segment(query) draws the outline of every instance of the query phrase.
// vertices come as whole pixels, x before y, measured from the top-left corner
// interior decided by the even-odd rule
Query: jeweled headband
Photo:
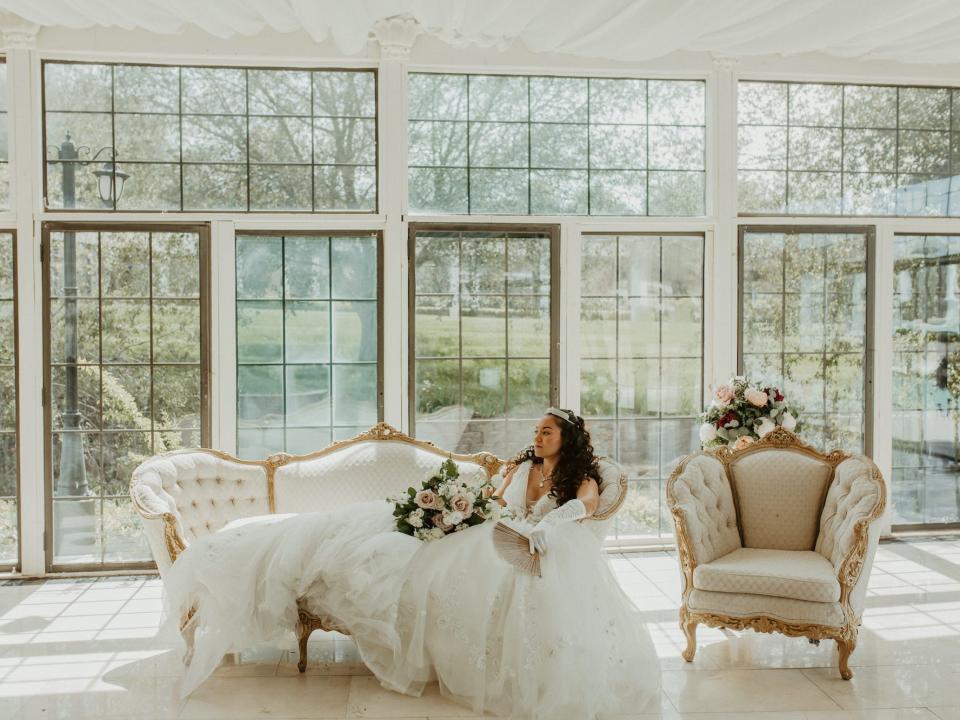
[[[574,414],[558,408],[553,407],[549,407],[545,412],[545,414],[550,414],[562,419],[571,424],[575,424],[573,418],[577,417]]]

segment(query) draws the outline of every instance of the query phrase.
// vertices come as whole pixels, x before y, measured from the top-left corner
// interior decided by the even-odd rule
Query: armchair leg
[[[299,650],[299,654],[298,669],[300,673],[305,673],[307,662],[307,648],[309,637],[312,632],[312,628],[303,623],[298,621],[296,628],[296,632],[298,640]]]
[[[848,665],[849,658],[856,646],[856,632],[845,639],[837,638],[837,643],[839,654],[839,670],[841,677],[845,680],[850,680],[853,674]]]
[[[697,649],[696,634],[697,622],[682,616],[680,624],[682,630],[683,630],[687,640],[687,646],[682,652],[682,656],[686,662],[692,662],[694,658]]]

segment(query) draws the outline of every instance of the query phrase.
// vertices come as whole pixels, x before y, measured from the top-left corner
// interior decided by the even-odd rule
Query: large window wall
[[[625,542],[641,537],[662,537],[673,533],[672,519],[664,503],[665,482],[677,460],[698,447],[696,414],[701,410],[703,371],[704,236],[698,235],[622,234],[589,234],[582,237],[580,331],[580,403],[583,416],[588,420],[596,452],[616,459],[626,471],[631,490],[626,503],[616,517],[615,540]]]
[[[58,568],[134,565],[149,562],[150,553],[129,499],[128,487],[132,470],[147,457],[160,452],[209,444],[207,298],[207,244],[205,228],[148,226],[124,229],[78,225],[47,225],[44,242],[45,383],[47,487],[52,502],[47,505],[49,567]]]
[[[382,244],[378,233],[314,234],[240,234],[236,241],[237,391],[237,449],[240,457],[261,459],[280,450],[299,455],[323,448],[332,441],[350,437],[370,427],[382,418]]]
[[[725,71],[655,79],[600,71],[562,77],[540,73],[469,72],[450,65],[407,74],[373,69],[201,66],[171,63],[69,62],[31,55],[31,73],[18,73],[13,60],[9,93],[0,63],[0,218],[10,228],[89,219],[91,225],[48,225],[43,271],[28,272],[40,230],[18,269],[19,296],[45,298],[42,309],[19,304],[20,327],[42,327],[47,358],[29,342],[16,386],[10,343],[0,340],[0,429],[4,449],[19,436],[20,466],[0,451],[1,546],[12,560],[22,547],[34,573],[44,539],[17,543],[17,513],[38,528],[47,512],[47,570],[136,564],[148,559],[125,494],[131,468],[147,455],[188,444],[212,444],[245,457],[312,450],[383,420],[450,450],[510,454],[522,447],[540,411],[560,402],[587,415],[599,451],[615,457],[629,473],[631,494],[615,528],[620,543],[661,539],[671,531],[661,492],[673,461],[698,445],[694,430],[705,392],[738,370],[781,384],[803,409],[805,441],[874,452],[891,483],[898,525],[957,523],[957,399],[953,389],[956,281],[958,89],[935,86],[741,80]],[[10,166],[4,137],[25,111],[41,139],[19,139],[12,157],[43,157],[42,177]],[[407,152],[380,158],[378,140],[406,136]],[[14,302],[0,279],[0,332],[13,330],[2,314]],[[16,472],[45,489],[16,496]],[[188,213],[189,228],[171,229],[168,211]],[[36,220],[17,216],[32,204],[43,209]],[[174,252],[173,236],[194,238]],[[738,153],[722,150],[736,135]],[[217,294],[207,314],[206,288]],[[378,93],[390,107],[379,117]],[[29,74],[43,85],[23,88]],[[36,118],[31,96],[44,101]]]

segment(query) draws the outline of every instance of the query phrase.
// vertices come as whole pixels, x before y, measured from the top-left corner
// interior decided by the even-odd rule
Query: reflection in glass
[[[960,236],[896,235],[894,242],[894,276],[893,461],[892,492],[896,524],[935,524],[960,522],[960,280]]]
[[[445,449],[466,453],[486,450],[507,458],[521,448],[543,409],[551,404],[551,349],[554,338],[551,323],[551,236],[533,232],[466,231],[462,232],[421,231],[415,238],[413,278],[414,286],[414,397],[412,412],[416,437],[427,439]]]
[[[960,214],[956,170],[955,131],[950,125],[959,96],[957,89],[939,88],[744,81],[738,84],[738,204],[741,212],[767,214],[954,216]]]
[[[236,240],[237,306],[237,448],[239,457],[260,459],[277,452],[304,453],[325,447],[333,438],[350,437],[376,423],[380,419],[379,367],[378,237],[374,235],[331,236],[239,235]]]
[[[591,431],[595,450],[619,461],[629,479],[628,497],[615,525],[616,539],[672,535],[672,524],[665,512],[662,490],[675,460],[698,447],[696,415],[701,411],[703,360],[703,237],[682,235],[583,235],[581,252],[580,395],[581,409]],[[688,99],[677,95],[672,112],[684,114]]]
[[[741,247],[742,281],[740,362],[743,369],[755,381],[779,386],[787,397],[801,408],[803,421],[802,440],[823,450],[838,448],[851,452],[863,452],[865,443],[863,418],[866,407],[864,390],[866,379],[867,235],[862,232],[772,232],[751,230],[744,232]]]

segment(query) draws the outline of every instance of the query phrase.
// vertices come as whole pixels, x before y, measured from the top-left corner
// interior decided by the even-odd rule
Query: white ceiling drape
[[[0,8],[41,26],[62,26],[70,28],[110,27],[172,34],[191,24],[216,37],[251,36],[266,28],[282,33],[304,30],[318,43],[330,39],[347,55],[363,53],[373,24],[383,18],[405,14],[416,18],[424,32],[451,44],[504,48],[516,43],[536,52],[556,52],[588,58],[624,61],[650,60],[678,51],[706,52],[733,57],[774,54],[787,55],[816,52],[844,58],[880,59],[908,63],[960,63],[960,0],[669,0],[0,0]]]

